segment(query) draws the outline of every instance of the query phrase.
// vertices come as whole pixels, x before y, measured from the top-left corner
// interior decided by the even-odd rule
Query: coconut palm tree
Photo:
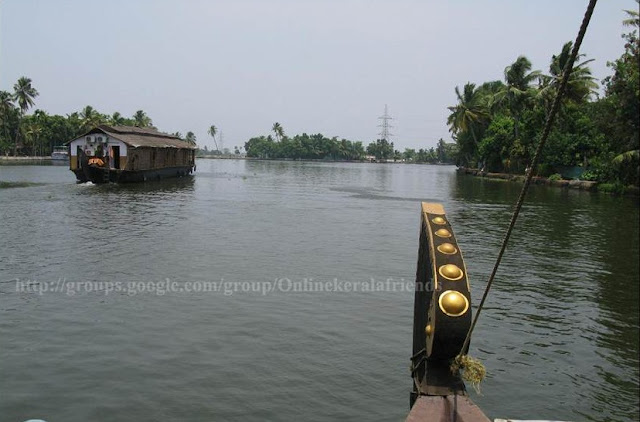
[[[481,100],[482,98],[478,90],[476,90],[476,85],[468,82],[464,85],[462,94],[457,86],[455,89],[458,104],[447,108],[451,111],[446,123],[450,126],[450,130],[454,135],[465,134],[470,134],[473,141],[472,151],[476,150],[478,141],[476,132],[479,125],[486,120],[489,116],[487,109]]]
[[[0,118],[9,110],[14,108],[13,99],[13,95],[6,91],[0,91]]]
[[[31,155],[41,155],[40,140],[40,136],[43,130],[41,126],[35,121],[31,121],[25,129],[25,138],[31,146]]]
[[[39,95],[38,91],[31,86],[32,82],[30,78],[25,77],[21,77],[14,86],[14,98],[17,102],[23,116],[28,109],[34,105],[34,98]]]
[[[531,71],[532,65],[530,61],[524,56],[519,56],[514,63],[506,67],[504,71],[505,85],[504,89],[497,94],[498,100],[506,103],[514,120],[514,135],[516,140],[519,139],[519,122],[524,108],[530,100],[534,97],[536,92],[532,85],[541,76],[539,71]]]
[[[103,116],[96,110],[92,106],[88,105],[82,109],[80,113],[80,117],[82,121],[82,126],[85,131],[92,128],[98,126],[103,123]]]
[[[33,123],[36,127],[31,129],[34,136],[34,139],[39,150],[39,155],[50,155],[52,147],[47,152],[46,144],[47,140],[42,136],[46,129],[49,116],[44,110],[37,109],[33,112],[33,116],[34,120]]]
[[[12,94],[6,91],[0,91],[0,122],[3,127],[5,137],[6,141],[8,137],[8,125],[9,113],[15,110],[15,107],[13,103],[13,98]]]
[[[596,92],[598,85],[591,74],[591,70],[586,65],[595,59],[591,59],[574,64],[567,83],[563,100],[580,103],[588,100],[590,96]],[[549,75],[540,75],[541,87],[540,95],[548,113],[549,109],[562,80],[563,71],[570,57],[573,43],[570,41],[563,45],[562,52],[558,55],[553,55],[550,64]],[[578,54],[577,60],[586,55]]]
[[[217,133],[217,129],[215,125],[211,125],[209,129],[208,128],[208,133],[213,139],[217,151],[220,151],[215,137]]]
[[[23,116],[30,107],[34,105],[34,98],[39,95],[38,91],[32,87],[32,79],[25,77],[20,77],[14,86],[14,92],[13,97],[15,101],[17,101],[19,108],[19,123],[15,139],[14,155],[17,155],[20,133],[20,126]]]
[[[497,94],[501,92],[505,87],[504,83],[500,80],[496,80],[483,83],[477,89],[477,95],[479,96],[481,105],[484,106],[488,114],[492,116],[500,110],[502,105],[499,100],[499,96]]]
[[[137,127],[152,127],[152,121],[150,117],[142,110],[139,110],[135,112],[133,116],[134,124]]]
[[[19,113],[15,106],[13,102],[13,95],[6,91],[0,91],[0,125],[2,126],[3,140],[4,145],[8,146],[11,141],[11,137],[10,134],[12,122],[15,123],[17,117]]]
[[[276,122],[275,122],[272,127],[272,131],[274,132],[276,139],[279,142],[284,136],[284,131],[280,123]]]
[[[623,20],[623,25],[625,26],[640,27],[640,16],[638,10],[625,10],[628,16],[628,19]],[[636,4],[637,2],[640,6],[640,0],[636,0]]]
[[[192,131],[188,131],[185,137],[185,141],[191,144],[195,145],[196,143],[196,136]]]
[[[119,125],[124,125],[125,121],[125,118],[118,112],[114,112],[110,118],[111,124],[118,126]]]

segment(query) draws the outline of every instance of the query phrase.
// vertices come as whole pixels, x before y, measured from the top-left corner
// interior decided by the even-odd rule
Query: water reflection
[[[570,411],[590,420],[637,420],[640,410],[637,400],[639,369],[637,354],[640,346],[638,338],[639,290],[637,202],[632,199],[536,186],[532,186],[513,234],[474,341],[479,353],[493,373],[487,388],[510,386],[522,397],[537,397],[537,417],[559,418],[556,403],[565,403]],[[459,176],[452,194],[462,205],[450,219],[463,224],[455,229],[466,256],[470,273],[475,276],[474,297],[479,297],[492,267],[522,184],[485,180],[467,176]],[[525,378],[514,378],[508,373],[521,365],[532,367]],[[528,414],[524,409],[506,407],[508,417],[523,417]],[[493,406],[493,400],[478,396],[478,401]],[[539,390],[542,385],[554,385],[559,388]],[[494,330],[507,328],[498,335]],[[584,400],[575,400],[576,394]],[[589,346],[596,343],[597,350]]]

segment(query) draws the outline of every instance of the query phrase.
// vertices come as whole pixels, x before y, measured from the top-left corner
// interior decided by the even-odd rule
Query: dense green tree
[[[366,150],[367,154],[374,156],[378,160],[388,160],[394,158],[394,143],[384,139],[377,139],[376,141],[369,144]]]
[[[608,64],[614,73],[603,80],[605,94],[601,99],[594,95],[596,84],[588,65],[593,60],[584,60],[584,54],[580,54],[570,73],[566,91],[538,167],[535,171],[541,175],[560,173],[589,180],[637,185],[640,168],[639,132],[640,117],[638,16],[638,12],[629,10],[625,25],[633,28],[631,32],[622,35],[626,42],[624,52],[619,59]],[[521,56],[504,70],[504,83],[492,81],[481,84],[477,89],[471,84],[461,93],[457,90],[458,104],[449,108],[450,114],[448,122],[457,146],[457,163],[464,165],[473,165],[477,162],[488,171],[522,172],[529,164],[573,47],[571,42],[563,44],[560,53],[551,56],[549,73],[545,75],[533,70],[527,57]],[[474,112],[466,122],[462,119],[470,108],[467,104],[483,106],[487,114],[481,119],[474,119]],[[416,155],[416,162],[429,159],[429,151],[420,150]],[[442,155],[442,144],[438,143],[438,160]]]
[[[405,150],[402,155],[402,158],[407,162],[411,162],[415,161],[416,153],[415,149],[405,148]]]
[[[125,125],[127,125],[131,122],[127,121],[130,120],[125,118],[118,112],[114,112],[111,116],[109,120],[109,123],[116,126]]]
[[[320,134],[309,135],[303,132],[303,134],[290,137],[283,136],[277,143],[271,135],[255,137],[250,139],[245,144],[245,150],[248,157],[267,159],[302,159],[325,160],[363,160],[365,153],[362,142],[354,142],[344,139],[339,139],[336,137],[328,138]]]
[[[193,145],[196,145],[196,136],[192,131],[188,131],[184,139],[187,142]]]
[[[102,124],[107,122],[108,118],[100,113],[91,106],[87,104],[80,113],[80,118],[82,119],[82,123],[83,129],[87,131]]]
[[[625,41],[625,50],[621,57],[607,65],[613,70],[613,74],[603,80],[606,96],[603,100],[606,104],[598,115],[600,126],[610,139],[614,156],[612,160],[615,176],[624,183],[637,183],[640,171],[640,86],[639,78],[640,50],[640,41],[638,37],[638,11],[627,10],[628,18],[624,22],[625,26],[630,26],[634,28],[632,32],[623,34]]]
[[[13,138],[11,134],[15,134],[15,129],[13,128],[18,126],[18,115],[19,113],[13,102],[13,95],[6,91],[0,91],[0,123],[1,127],[0,134],[0,153],[8,153],[8,151],[14,148]]]
[[[139,110],[134,113],[133,117],[134,125],[138,127],[144,128],[145,127],[153,127],[153,124],[151,119],[143,110]]]

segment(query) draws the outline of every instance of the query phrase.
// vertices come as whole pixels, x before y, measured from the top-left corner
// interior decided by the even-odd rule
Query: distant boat
[[[127,126],[113,126],[101,125],[67,143],[70,151],[70,168],[76,175],[78,182],[108,183],[139,182],[164,178],[185,176],[195,171],[195,146],[175,136],[152,129]]]
[[[51,159],[53,160],[62,161],[67,161],[69,160],[69,156],[68,147],[66,146],[55,146],[51,155]]]

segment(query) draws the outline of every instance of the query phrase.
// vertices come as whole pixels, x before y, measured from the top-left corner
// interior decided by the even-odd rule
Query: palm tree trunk
[[[19,136],[20,132],[19,128],[20,124],[18,122],[18,127],[16,130],[16,134],[14,140],[15,140],[14,145],[14,156],[17,156],[18,146]]]

